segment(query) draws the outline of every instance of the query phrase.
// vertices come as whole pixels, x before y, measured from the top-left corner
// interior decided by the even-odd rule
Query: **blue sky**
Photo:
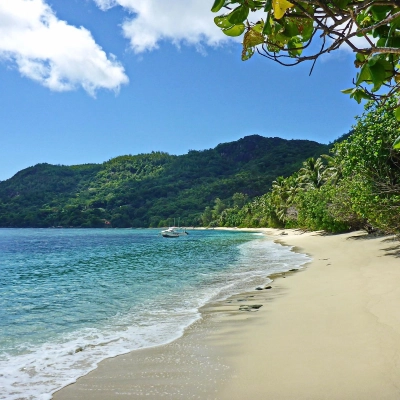
[[[287,139],[307,139],[327,143],[350,130],[356,116],[362,112],[362,107],[339,91],[349,87],[356,72],[352,62],[353,56],[346,49],[317,62],[312,75],[308,76],[310,63],[287,69],[257,55],[245,63],[240,60],[241,45],[225,37],[213,23],[212,0],[176,0],[172,3],[162,0],[0,0],[0,180],[8,179],[21,169],[43,162],[68,165],[86,163],[100,163],[118,155],[143,153],[157,150],[178,154],[215,147],[219,143],[236,140],[247,135],[277,136]]]

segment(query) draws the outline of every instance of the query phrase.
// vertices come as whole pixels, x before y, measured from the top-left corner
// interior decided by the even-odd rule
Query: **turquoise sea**
[[[50,399],[52,393],[93,369],[103,359],[137,349],[167,343],[181,336],[185,328],[200,317],[199,308],[207,302],[225,298],[233,294],[246,291],[268,282],[268,275],[301,266],[309,260],[307,256],[290,251],[289,247],[278,245],[265,235],[238,231],[190,230],[188,236],[175,239],[161,238],[159,230],[147,229],[0,229],[0,399]]]

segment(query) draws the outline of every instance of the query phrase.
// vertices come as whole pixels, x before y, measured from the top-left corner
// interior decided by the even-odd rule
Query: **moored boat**
[[[171,238],[179,237],[179,233],[176,231],[174,227],[171,227],[166,230],[161,231],[161,235],[164,237]]]
[[[163,237],[171,238],[174,238],[188,235],[188,232],[183,228],[179,228],[179,224],[178,223],[178,228],[174,226],[160,232]],[[175,218],[174,221],[175,223]]]

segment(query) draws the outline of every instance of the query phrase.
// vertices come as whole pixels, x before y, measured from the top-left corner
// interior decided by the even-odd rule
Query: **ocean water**
[[[268,282],[267,275],[299,267],[309,260],[307,256],[293,252],[262,234],[230,231],[190,230],[188,236],[175,239],[162,238],[156,229],[0,229],[0,399],[14,400],[27,399],[50,399],[52,393],[93,369],[103,359],[137,349],[167,343],[181,336],[185,328],[200,317],[199,308],[209,301],[225,298]]]

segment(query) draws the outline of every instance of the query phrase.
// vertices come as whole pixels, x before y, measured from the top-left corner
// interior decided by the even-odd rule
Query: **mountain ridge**
[[[296,170],[306,158],[328,152],[329,146],[312,141],[295,139],[268,138],[257,135],[251,135],[232,142],[221,143],[214,148],[199,151],[191,150],[186,154],[178,156],[162,152],[119,156],[99,164],[85,164],[70,166],[41,163],[17,172],[12,178],[0,182],[0,227],[43,227],[58,226],[81,227],[143,227],[168,225],[168,218],[179,217],[184,225],[198,225],[200,213],[218,197],[228,203],[234,193],[241,192],[252,198],[265,193],[278,175],[288,176]]]

